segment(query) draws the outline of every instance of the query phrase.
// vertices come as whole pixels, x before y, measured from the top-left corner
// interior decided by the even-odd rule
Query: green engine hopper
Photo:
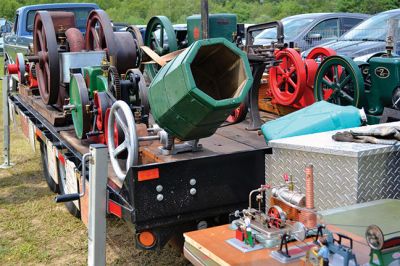
[[[168,133],[182,140],[192,140],[211,136],[230,114],[236,108],[243,102],[252,84],[253,80],[248,60],[244,52],[224,38],[218,38],[197,41],[162,68],[152,82],[149,89],[149,101],[154,119]]]
[[[371,78],[371,89],[366,91],[367,100],[368,104],[368,114],[373,115],[381,115],[383,111],[384,107],[392,106],[393,91],[400,86],[400,57],[374,57],[369,60],[369,71]]]
[[[209,38],[217,38],[221,37],[226,39],[232,43],[237,32],[237,16],[234,14],[224,13],[219,14],[209,14]],[[187,18],[188,42],[189,45],[198,40],[202,39],[202,35],[201,16],[199,15],[193,15],[188,17]]]

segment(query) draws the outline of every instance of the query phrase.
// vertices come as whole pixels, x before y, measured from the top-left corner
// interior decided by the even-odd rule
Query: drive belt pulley
[[[58,48],[56,36],[52,19],[50,13],[46,11],[38,11],[35,16],[34,22],[33,41],[33,50],[38,59],[35,65],[38,84],[40,94],[45,104],[54,104],[57,102],[60,83],[60,70],[58,54]]]
[[[338,55],[328,57],[322,62],[317,71],[314,86],[314,94],[316,101],[325,100],[340,105],[352,105],[359,108],[363,107],[365,102],[364,87],[364,82],[362,74],[357,64],[350,58],[343,56],[336,56]]]
[[[86,50],[101,50],[106,52],[108,61],[114,66],[115,66],[119,73],[125,73],[128,69],[133,68],[138,65],[137,44],[134,39],[134,38],[130,32],[113,32],[112,24],[107,14],[102,10],[93,10],[89,15],[87,20],[85,42]]]
[[[85,81],[81,73],[77,74],[72,74],[70,85],[70,104],[63,108],[68,108],[71,112],[73,122],[76,135],[80,140],[86,138],[86,133],[90,132],[90,115],[88,111],[89,100],[88,91]]]
[[[164,16],[157,16],[152,18],[151,18],[147,25],[145,35],[144,41],[144,45],[149,47],[160,56],[162,56],[177,50],[178,46],[174,29],[172,24],[168,18]],[[159,70],[159,66],[156,64],[147,64],[145,68],[146,73],[151,80],[153,79]]]

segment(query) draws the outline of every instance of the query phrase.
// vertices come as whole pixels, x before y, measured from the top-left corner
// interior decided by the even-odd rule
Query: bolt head
[[[160,201],[164,200],[163,199],[163,195],[162,194],[158,194],[157,196],[157,200]]]
[[[194,186],[196,183],[197,182],[196,179],[192,178],[194,179],[190,179],[190,185]]]
[[[157,192],[161,192],[163,190],[163,186],[161,185],[157,185],[156,190]]]
[[[197,191],[195,188],[191,188],[190,190],[190,194],[193,195],[194,195],[198,192]]]

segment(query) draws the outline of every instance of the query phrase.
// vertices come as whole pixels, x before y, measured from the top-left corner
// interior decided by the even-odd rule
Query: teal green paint
[[[267,142],[276,139],[303,135],[334,130],[336,130],[360,126],[362,121],[360,114],[360,110],[352,106],[341,106],[326,102],[327,101],[319,101],[307,107],[272,121],[265,123],[261,128],[263,134]]]

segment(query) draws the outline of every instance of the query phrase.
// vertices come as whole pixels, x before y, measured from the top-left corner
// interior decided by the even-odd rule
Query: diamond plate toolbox
[[[331,138],[332,133],[325,132],[306,136],[296,137],[274,141],[268,145],[273,147],[273,153],[266,156],[266,183],[274,185],[281,184],[285,173],[292,175],[297,189],[305,193],[305,166],[311,163],[314,167],[314,174],[315,204],[317,211],[351,205],[357,203],[389,198],[400,199],[400,145],[390,146],[368,144],[340,143],[334,142]]]

